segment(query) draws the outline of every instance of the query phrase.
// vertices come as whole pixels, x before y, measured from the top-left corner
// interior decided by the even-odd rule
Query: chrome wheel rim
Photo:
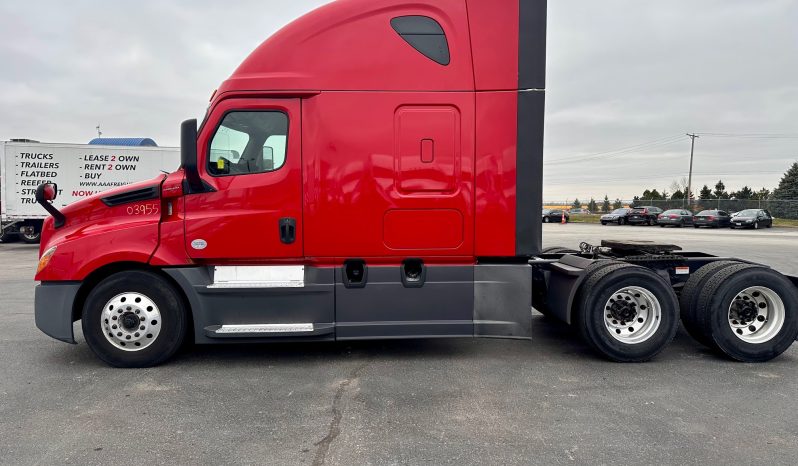
[[[605,327],[611,336],[616,340],[626,344],[637,344],[645,342],[655,335],[661,323],[662,309],[659,300],[648,290],[638,286],[628,286],[615,291],[605,304],[603,311]]]
[[[741,340],[753,344],[760,344],[772,340],[781,330],[785,322],[786,309],[783,301],[777,293],[767,287],[759,286],[754,286],[745,289],[738,293],[730,304],[728,314],[728,323],[734,335]]]
[[[158,337],[162,325],[160,312],[157,305],[146,295],[135,292],[125,292],[115,296],[106,303],[100,318],[104,336],[113,346],[120,350],[133,352],[142,350],[153,344]]]

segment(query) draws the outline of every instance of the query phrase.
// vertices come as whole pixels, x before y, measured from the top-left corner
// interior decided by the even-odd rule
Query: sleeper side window
[[[279,169],[285,164],[288,123],[287,115],[278,111],[234,111],[226,114],[213,136],[209,149],[208,172],[214,176],[239,175],[271,172]]]
[[[431,18],[424,16],[402,16],[391,19],[391,27],[411,46],[423,55],[441,65],[447,66],[450,62],[450,52],[446,36],[444,31],[438,22]]]

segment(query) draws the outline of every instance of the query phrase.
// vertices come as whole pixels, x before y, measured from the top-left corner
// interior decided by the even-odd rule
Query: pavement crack
[[[340,383],[335,393],[331,410],[333,416],[328,429],[327,433],[324,438],[314,444],[317,448],[312,464],[314,466],[320,466],[324,464],[331,445],[340,433],[340,424],[343,414],[342,399],[347,389],[358,377],[367,364],[362,364],[351,371],[348,377]]]

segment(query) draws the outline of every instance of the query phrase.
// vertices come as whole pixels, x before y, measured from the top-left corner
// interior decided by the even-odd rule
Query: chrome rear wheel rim
[[[753,344],[760,344],[772,340],[783,328],[786,318],[786,308],[783,301],[778,294],[769,288],[762,286],[753,286],[740,291],[731,302],[728,312],[728,323],[735,336],[741,340]]]
[[[660,303],[653,293],[643,287],[635,286],[628,286],[615,291],[605,304],[603,312],[605,326],[610,335],[616,340],[625,344],[637,344],[645,342],[655,335],[660,325],[662,317],[662,308]]]

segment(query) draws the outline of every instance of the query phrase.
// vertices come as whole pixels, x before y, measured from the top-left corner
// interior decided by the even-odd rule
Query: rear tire
[[[624,218],[619,218],[618,220],[618,224],[619,226],[623,226],[626,222]]]
[[[702,324],[699,320],[699,316],[696,309],[705,287],[706,283],[720,270],[729,266],[742,264],[737,261],[715,261],[705,265],[692,274],[682,289],[679,300],[680,308],[680,315],[683,326],[689,335],[702,344],[711,348],[716,348],[712,341],[710,336],[705,334],[702,330]]]
[[[97,356],[111,366],[129,368],[151,367],[167,361],[181,347],[187,332],[187,312],[181,295],[168,281],[156,273],[145,271],[127,271],[112,275],[99,283],[88,295],[82,314],[82,325],[84,336],[89,347]]]
[[[714,274],[707,282],[696,307],[701,332],[711,338],[713,346],[732,359],[744,362],[764,362],[777,357],[789,348],[798,336],[798,290],[792,282],[778,272],[763,266],[740,264],[723,268]]]
[[[617,262],[587,271],[587,277],[577,294],[575,314],[573,324],[584,340],[594,349],[608,359],[619,362],[643,362],[651,359],[661,352],[674,338],[678,324],[678,301],[669,283],[652,271],[643,267]]]

